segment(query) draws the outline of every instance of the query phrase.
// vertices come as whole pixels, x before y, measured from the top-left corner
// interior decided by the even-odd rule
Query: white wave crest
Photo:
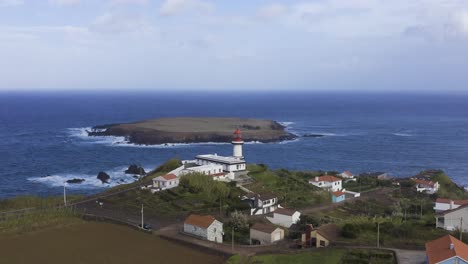
[[[123,173],[128,168],[123,166],[106,171],[106,172],[110,177],[109,183],[102,183],[97,177],[98,173],[92,175],[84,173],[61,173],[40,177],[31,177],[27,179],[29,181],[39,183],[46,185],[50,187],[61,187],[65,185],[71,189],[92,189],[113,187],[118,185],[131,183],[137,180],[133,175]],[[76,184],[66,183],[66,181],[74,179],[85,179],[82,183]],[[146,172],[150,169],[145,168]]]
[[[396,136],[407,137],[412,137],[413,135],[412,134],[404,133],[391,133]]]

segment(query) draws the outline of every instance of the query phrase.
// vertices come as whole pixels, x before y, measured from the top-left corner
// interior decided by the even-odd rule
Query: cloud
[[[211,12],[214,8],[213,4],[209,2],[201,0],[165,0],[160,8],[160,15],[170,16],[189,11],[196,11],[205,13],[206,12]]]
[[[0,7],[4,7],[15,6],[23,5],[24,3],[24,1],[22,0],[0,0]]]
[[[71,6],[80,4],[81,0],[49,0],[49,3],[54,5],[63,6]]]
[[[148,4],[149,1],[147,0],[110,0],[111,4],[119,5],[130,4],[144,5]]]
[[[467,10],[463,10],[463,11],[458,12],[455,16],[456,23],[460,31],[465,34],[468,34],[468,12]]]
[[[107,13],[96,18],[89,28],[92,31],[104,34],[112,34],[133,33],[137,33],[147,35],[154,33],[154,26],[143,17],[139,15],[117,14],[111,13]]]
[[[282,4],[276,3],[272,3],[272,4],[260,7],[258,11],[257,10],[257,15],[262,18],[273,18],[278,17],[287,13],[288,9],[288,7]]]

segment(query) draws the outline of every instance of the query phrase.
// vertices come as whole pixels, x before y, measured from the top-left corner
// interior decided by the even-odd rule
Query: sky
[[[289,90],[324,91],[336,90],[468,92],[468,0],[321,0],[284,1],[258,0],[70,0],[0,0],[0,91],[27,90],[152,90],[209,90],[276,91]]]

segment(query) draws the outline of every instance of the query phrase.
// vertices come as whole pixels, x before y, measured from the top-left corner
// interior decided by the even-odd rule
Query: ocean
[[[130,182],[135,180],[122,172],[131,164],[139,164],[149,171],[170,158],[190,159],[199,154],[216,153],[229,156],[232,152],[231,144],[183,144],[164,146],[138,146],[126,143],[123,138],[109,137],[87,137],[85,130],[96,125],[128,122],[161,117],[194,116],[244,117],[270,119],[280,122],[290,131],[298,135],[311,134],[324,134],[319,138],[300,138],[296,140],[278,143],[251,143],[244,145],[244,155],[248,163],[263,163],[274,169],[339,171],[348,170],[356,174],[361,172],[384,171],[395,177],[412,176],[425,169],[442,169],[460,185],[468,184],[468,95],[442,95],[335,92],[331,93],[283,92],[198,92],[161,93],[153,92],[0,92],[0,199],[24,195],[37,195],[41,196],[62,194],[65,180],[76,178],[85,178],[84,184],[68,185],[69,193],[91,194],[123,182]],[[111,184],[103,184],[95,178],[100,171],[108,172],[112,178]]]

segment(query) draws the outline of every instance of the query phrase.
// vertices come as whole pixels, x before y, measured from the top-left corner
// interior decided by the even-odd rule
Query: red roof
[[[353,176],[353,174],[349,171],[344,171],[343,174],[348,176],[349,177]]]
[[[327,176],[322,176],[311,179],[308,181],[319,182],[323,181],[326,182],[332,182],[341,181],[341,179],[337,177],[329,175],[325,175]],[[315,179],[318,178],[318,180]]]
[[[426,252],[428,259],[428,263],[431,264],[439,263],[450,258],[457,256],[461,258],[465,261],[468,261],[468,246],[459,240],[450,235],[447,235],[432,241],[426,243]],[[450,248],[453,243],[453,249]]]
[[[177,176],[174,174],[168,174],[166,175],[160,176],[166,180],[172,180],[177,179]]]
[[[341,191],[337,191],[332,193],[335,197],[339,197],[340,196],[345,195],[345,193]]]
[[[238,128],[234,131],[233,135],[234,133],[234,137],[233,141],[242,141],[242,139],[241,132],[239,128]]]
[[[466,205],[468,204],[468,200],[453,200],[445,198],[437,198],[436,201],[436,203],[441,203],[450,204],[452,200],[455,203],[453,204],[460,205]]]
[[[209,227],[216,219],[213,216],[209,215],[202,216],[200,215],[192,214],[185,220],[184,224],[188,224],[194,226],[200,227],[205,229]]]
[[[424,185],[431,186],[433,187],[435,183],[431,181],[424,180],[418,179],[414,179],[414,183],[415,182],[418,184]]]

